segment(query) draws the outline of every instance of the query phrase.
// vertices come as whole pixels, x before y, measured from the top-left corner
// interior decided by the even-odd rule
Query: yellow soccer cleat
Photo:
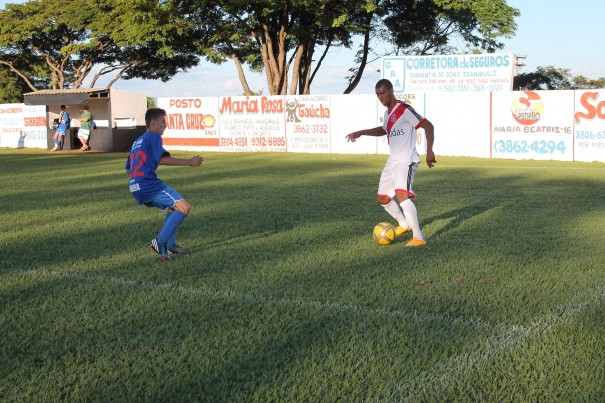
[[[395,233],[396,237],[398,237],[406,233],[411,231],[411,227],[405,228],[405,229],[402,227],[398,225],[395,229]]]
[[[426,245],[428,243],[424,240],[421,240],[415,237],[406,244],[406,247],[414,247]]]
[[[53,148],[49,151],[53,151],[53,152],[58,150],[58,146],[56,145],[55,144],[54,148]]]

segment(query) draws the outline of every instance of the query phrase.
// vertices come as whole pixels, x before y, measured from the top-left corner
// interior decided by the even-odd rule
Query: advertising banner
[[[573,160],[573,116],[568,112],[574,110],[574,91],[527,91],[523,92],[492,93],[492,127],[491,131],[492,157],[497,158],[551,160],[562,160],[569,161]]]
[[[219,119],[221,127],[220,151],[263,151],[286,152],[285,119],[285,101],[283,96],[257,96],[253,97],[243,96],[219,97]]]
[[[349,133],[378,126],[377,122],[376,109],[376,96],[373,94],[341,94],[330,96],[331,102],[331,148],[333,153],[352,154],[376,154],[376,137],[362,136],[354,143],[346,141],[346,137]]]
[[[574,115],[574,160],[591,162],[594,161],[605,161],[605,90],[575,91],[575,101],[576,109]]]
[[[163,144],[166,149],[196,150],[219,151],[219,144],[218,107],[216,97],[199,97],[180,98],[158,98],[157,103],[158,107],[166,110],[167,114],[167,128],[164,133],[163,138]]]
[[[48,126],[46,109],[46,105],[23,105],[23,129],[19,141],[18,148],[41,148],[45,149],[48,147],[47,134],[47,126]]]
[[[514,68],[516,64],[516,56],[511,53],[492,53],[488,54],[442,55],[386,57],[382,57],[382,77],[390,80],[393,84],[395,92],[429,92],[433,91],[446,92],[500,92],[512,90],[513,84]]]
[[[445,93],[425,93],[426,112],[425,116],[433,123],[435,130],[435,136],[434,151],[436,155],[467,156],[482,158],[490,158],[490,93],[475,93],[467,94]]]
[[[24,104],[4,104],[0,106],[0,147],[23,148],[18,146],[24,143],[23,122],[24,124],[23,115],[23,110]]]
[[[331,108],[329,95],[292,95],[286,96],[285,109],[285,123],[287,143],[287,151],[292,152],[323,153],[331,153]]]

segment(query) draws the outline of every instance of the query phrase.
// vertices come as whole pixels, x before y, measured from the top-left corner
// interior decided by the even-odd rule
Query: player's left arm
[[[187,159],[177,158],[169,156],[164,156],[160,158],[159,165],[185,166],[199,166],[203,162],[203,158],[199,155],[196,155],[191,158]]]
[[[428,119],[424,119],[420,124],[419,127],[424,129],[426,137],[426,147],[427,151],[426,158],[426,162],[429,168],[432,168],[436,162],[435,155],[433,150],[434,136],[434,127],[432,123]]]

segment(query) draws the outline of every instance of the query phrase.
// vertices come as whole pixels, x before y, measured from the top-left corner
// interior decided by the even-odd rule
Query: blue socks
[[[176,239],[176,231],[178,227],[186,217],[187,215],[177,210],[173,212],[168,211],[166,214],[164,226],[158,235],[157,238],[158,243],[166,244],[169,248],[174,246]]]

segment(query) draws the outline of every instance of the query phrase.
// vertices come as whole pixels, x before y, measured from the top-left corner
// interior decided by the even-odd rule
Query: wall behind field
[[[403,99],[434,123],[435,129],[434,151],[438,155],[495,158],[605,162],[605,90],[585,90],[581,91],[547,91],[464,93],[448,93],[434,92],[397,94],[398,98]],[[309,95],[158,98],[158,106],[168,111],[168,128],[163,136],[166,149],[200,151],[336,153],[389,153],[386,138],[363,137],[353,144],[346,142],[345,135],[353,131],[382,125],[384,109],[373,94],[359,95]],[[42,128],[31,125],[48,125],[46,114],[41,112],[38,107],[27,107],[21,104],[0,105],[0,147],[23,147],[46,148],[46,142],[39,139]],[[425,152],[425,140],[421,130],[416,138],[420,153]],[[32,133],[31,139],[21,133]]]

